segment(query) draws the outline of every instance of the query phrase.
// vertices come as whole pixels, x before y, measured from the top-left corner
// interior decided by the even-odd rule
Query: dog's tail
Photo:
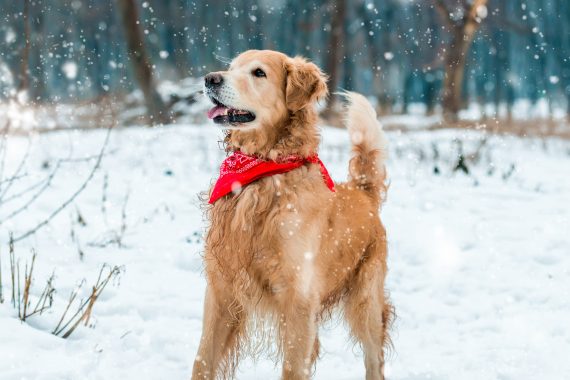
[[[387,158],[387,139],[373,107],[363,95],[353,92],[345,92],[344,95],[348,103],[345,118],[345,122],[351,139],[353,155],[349,165],[349,184],[366,192],[378,203],[383,200],[386,190],[386,175],[385,162]]]

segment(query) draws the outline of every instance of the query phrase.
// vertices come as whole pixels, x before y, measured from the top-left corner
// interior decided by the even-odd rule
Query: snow
[[[75,79],[77,76],[78,71],[78,67],[76,63],[72,61],[66,61],[62,66],[62,70],[67,78],[68,79]]]
[[[389,237],[389,274],[387,284],[398,315],[392,334],[395,348],[385,368],[389,379],[532,379],[538,372],[543,379],[570,378],[570,335],[567,324],[570,317],[570,142],[559,140],[486,135],[480,131],[445,130],[429,132],[419,130],[411,132],[390,132],[390,190],[382,215]],[[219,148],[221,132],[210,124],[172,126],[150,129],[146,127],[113,130],[100,171],[74,204],[33,237],[16,244],[16,254],[23,264],[29,259],[32,246],[38,251],[32,295],[38,297],[47,278],[56,271],[54,306],[50,311],[21,324],[9,301],[7,242],[8,230],[18,235],[42,220],[86,179],[94,161],[64,161],[49,190],[27,211],[1,225],[0,242],[5,303],[0,304],[0,379],[188,379],[199,341],[205,283],[201,262],[203,222],[197,194],[208,188],[224,155]],[[105,137],[105,130],[52,132],[34,136],[25,171],[28,175],[14,184],[14,193],[46,175],[57,159],[96,156]],[[66,340],[50,334],[66,305],[70,293],[85,277],[84,298],[103,263],[124,266],[119,280],[109,284],[94,307],[90,328],[81,326]],[[363,379],[364,367],[361,352],[349,342],[343,323],[335,320],[321,329],[322,356],[317,365],[315,379]],[[335,180],[346,178],[349,154],[348,137],[345,130],[325,128],[320,155]],[[277,379],[280,370],[263,357],[257,363],[245,359],[237,374],[239,379]],[[12,173],[26,149],[28,138],[9,137],[5,173]],[[100,247],[121,229],[123,206],[127,212],[123,248],[113,243]],[[464,152],[470,175],[454,170],[460,150]],[[0,208],[0,221],[18,205],[10,202]],[[74,222],[79,212],[87,224],[83,227]],[[467,158],[481,146],[475,162]],[[69,236],[72,227],[78,239],[74,243]]]

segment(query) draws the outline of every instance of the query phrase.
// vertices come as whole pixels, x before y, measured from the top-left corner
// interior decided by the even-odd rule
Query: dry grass
[[[33,249],[30,266],[26,261],[23,277],[21,279],[20,260],[15,257],[14,239],[10,236],[9,248],[11,279],[11,303],[18,313],[18,318],[25,323],[30,317],[41,314],[53,306],[53,296],[56,291],[54,287],[54,273],[48,278],[40,295],[33,305],[32,301],[33,285],[33,277],[37,254]],[[96,281],[86,299],[79,301],[77,309],[71,317],[67,317],[69,311],[75,303],[78,294],[85,281],[84,279],[72,293],[65,309],[52,333],[63,338],[68,338],[77,328],[82,323],[88,326],[96,302],[110,281],[118,278],[122,270],[120,267],[104,264],[101,268]],[[2,275],[0,266],[0,300],[2,300]]]
[[[523,137],[556,137],[566,139],[570,139],[570,116],[564,119],[544,118],[539,118],[527,120],[508,119],[498,118],[489,118],[478,120],[462,120],[455,122],[451,122],[439,120],[428,126],[426,130],[453,129],[466,129],[483,130],[492,134],[507,135],[513,135]],[[343,118],[344,114],[341,106],[321,113],[321,123],[335,127],[344,128]],[[405,132],[419,130],[410,124],[394,121],[383,121],[383,126],[386,131],[401,131]],[[392,116],[390,115],[381,115],[384,116]]]
[[[10,235],[9,249],[11,277],[11,283],[12,287],[11,300],[12,306],[17,309],[19,319],[24,322],[29,318],[37,314],[41,314],[52,306],[53,300],[53,295],[55,291],[53,284],[54,274],[51,275],[46,282],[41,294],[36,301],[35,305],[32,309],[31,293],[35,263],[37,254],[33,249],[31,263],[28,270],[28,263],[26,262],[24,271],[23,284],[21,284],[20,259],[16,260],[14,249],[14,240]],[[0,289],[2,286],[1,266],[0,268]]]
[[[80,301],[78,309],[71,317],[66,320],[66,317],[68,312],[75,300],[79,291],[83,285],[84,281],[71,293],[67,306],[58,323],[54,330],[52,332],[54,335],[63,337],[64,339],[70,336],[82,322],[87,326],[89,322],[95,303],[109,282],[120,274],[122,268],[116,267],[118,266],[111,267],[107,265],[103,265],[99,273],[98,279],[92,287],[90,295],[84,300]],[[108,270],[107,274],[103,276],[104,270]]]
[[[495,119],[490,119],[478,121],[461,121],[454,123],[437,123],[428,129],[435,130],[445,128],[455,128],[483,130],[495,134],[505,134],[514,135],[522,137],[557,137],[566,139],[570,139],[570,120],[566,119],[545,119],[517,120]]]
[[[442,121],[435,123],[427,128],[429,130],[450,129],[465,129],[482,130],[493,134],[506,135],[513,135],[523,137],[538,137],[542,138],[549,137],[556,137],[566,139],[570,139],[570,120],[562,119],[544,119],[516,120],[498,119],[490,118],[490,119],[474,121],[462,120],[455,122],[448,122]],[[411,129],[408,126],[403,124],[392,123],[384,125],[386,130],[398,130],[407,131]]]

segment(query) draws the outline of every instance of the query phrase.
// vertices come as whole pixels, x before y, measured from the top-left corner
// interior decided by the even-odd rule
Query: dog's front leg
[[[193,368],[192,380],[214,380],[219,371],[224,374],[223,378],[231,376],[237,364],[239,342],[245,325],[244,311],[237,303],[230,292],[222,292],[208,285],[205,298],[202,335],[200,344]]]
[[[290,305],[281,317],[281,341],[284,357],[282,376],[282,380],[304,380],[310,377],[312,366],[316,357],[315,349],[316,349],[317,326],[316,315],[316,306],[306,301],[296,300],[288,303]]]

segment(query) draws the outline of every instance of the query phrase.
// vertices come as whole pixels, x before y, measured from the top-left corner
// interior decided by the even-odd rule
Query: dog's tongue
[[[207,114],[208,119],[212,119],[218,116],[225,114],[227,110],[227,107],[219,105],[216,105],[216,106],[209,110]]]

